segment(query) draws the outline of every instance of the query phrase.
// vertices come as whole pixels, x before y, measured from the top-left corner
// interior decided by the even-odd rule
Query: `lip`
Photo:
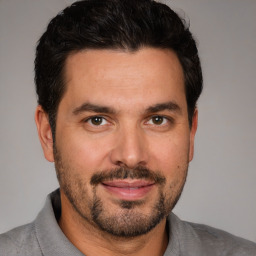
[[[151,181],[143,180],[115,180],[113,181],[108,181],[101,183],[105,190],[109,193],[121,200],[133,201],[142,199],[152,190],[155,185],[155,183]]]

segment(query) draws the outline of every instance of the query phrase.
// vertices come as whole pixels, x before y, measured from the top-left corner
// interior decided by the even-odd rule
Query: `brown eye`
[[[103,117],[99,116],[94,116],[96,117],[91,117],[88,121],[91,125],[96,126],[98,126],[106,124],[106,121]]]
[[[164,117],[160,116],[155,116],[153,117],[152,118],[152,123],[156,125],[160,125],[164,123],[165,119]]]

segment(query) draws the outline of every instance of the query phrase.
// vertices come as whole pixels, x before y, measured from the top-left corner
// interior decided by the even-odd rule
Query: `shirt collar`
[[[83,256],[83,254],[69,241],[60,228],[56,219],[56,217],[60,216],[61,203],[60,198],[60,194],[59,190],[56,190],[47,197],[44,207],[38,215],[35,221],[35,225],[36,235],[43,255],[46,256]]]

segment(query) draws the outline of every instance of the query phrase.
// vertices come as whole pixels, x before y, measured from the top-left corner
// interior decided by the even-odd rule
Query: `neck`
[[[81,217],[72,207],[66,198],[62,195],[62,213],[59,221],[59,225],[63,232],[73,245],[83,253],[88,256],[96,255],[109,256],[119,256],[126,255],[140,256],[144,255],[153,256],[162,256],[166,249],[168,242],[168,236],[166,230],[166,219],[164,219],[152,230],[146,234],[137,237],[129,238],[117,237],[100,230],[96,226],[81,218]]]

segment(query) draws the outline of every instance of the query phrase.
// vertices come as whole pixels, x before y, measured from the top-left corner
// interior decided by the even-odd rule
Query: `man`
[[[165,5],[148,0],[137,1],[133,0],[89,0],[75,3],[60,13],[50,22],[37,47],[35,65],[35,78],[38,97],[38,105],[35,116],[39,137],[46,160],[54,162],[61,189],[50,194],[43,209],[33,223],[18,228],[0,236],[0,255],[136,255],[256,255],[256,244],[209,227],[180,221],[171,211],[178,200],[185,182],[189,163],[193,157],[194,139],[197,127],[197,110],[196,103],[202,89],[202,77],[200,63],[195,42],[189,30],[177,15]]]

